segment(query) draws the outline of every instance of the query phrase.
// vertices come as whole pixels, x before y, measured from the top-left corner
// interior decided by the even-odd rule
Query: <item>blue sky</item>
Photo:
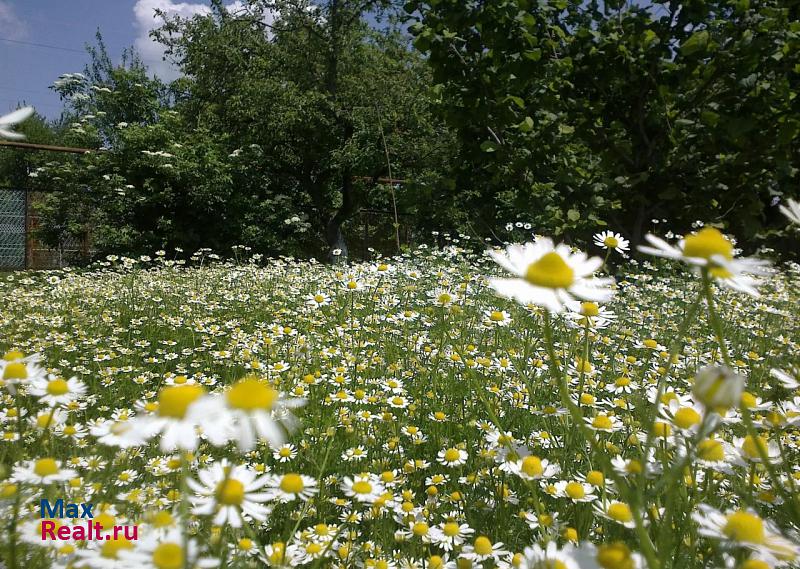
[[[148,39],[148,31],[158,24],[153,17],[154,9],[159,8],[174,14],[189,16],[209,10],[205,0],[0,0],[0,115],[15,108],[22,102],[33,105],[41,114],[51,118],[59,117],[61,107],[60,98],[48,88],[62,73],[81,72],[88,61],[84,46],[94,42],[94,33],[99,27],[112,57],[116,62],[125,48],[134,45],[154,73],[165,79],[175,78],[175,70],[162,61],[160,47]]]
[[[18,102],[32,104],[40,113],[49,117],[58,117],[61,108],[60,99],[48,88],[62,73],[82,71],[88,60],[84,47],[87,42],[93,42],[95,30],[99,27],[103,33],[112,57],[118,58],[125,47],[133,44],[137,36],[137,27],[133,11],[136,0],[0,0],[0,114],[16,107]]]

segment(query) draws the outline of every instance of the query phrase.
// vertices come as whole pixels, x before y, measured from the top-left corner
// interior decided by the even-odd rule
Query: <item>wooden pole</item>
[[[71,147],[67,147],[48,145],[11,141],[0,140],[0,147],[16,148],[28,150],[43,151],[60,152],[64,153],[85,154],[93,151],[91,149]]]

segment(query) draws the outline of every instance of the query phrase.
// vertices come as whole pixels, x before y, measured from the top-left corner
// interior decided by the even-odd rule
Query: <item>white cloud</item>
[[[180,76],[179,71],[170,63],[163,60],[164,47],[150,37],[150,31],[159,27],[163,22],[161,18],[156,15],[156,10],[160,10],[169,16],[178,16],[186,18],[190,18],[196,15],[206,15],[212,12],[207,3],[197,2],[177,2],[173,0],[137,0],[134,7],[135,25],[139,34],[134,43],[143,60],[148,66],[151,72],[167,82]],[[245,9],[242,0],[235,0],[225,6],[232,13],[240,12]],[[270,14],[264,16],[265,21],[270,21],[274,19]]]
[[[21,19],[17,16],[11,3],[4,0],[0,0],[0,36],[13,40],[21,40],[28,37],[28,31],[27,27]]]

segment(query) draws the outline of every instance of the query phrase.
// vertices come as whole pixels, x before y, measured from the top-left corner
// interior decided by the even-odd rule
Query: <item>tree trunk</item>
[[[355,200],[351,168],[345,167],[342,173],[342,183],[341,187],[342,201],[342,205],[335,213],[327,223],[326,232],[326,239],[329,249],[329,261],[334,264],[339,263],[346,263],[348,258],[348,249],[342,231],[343,224],[355,214],[357,210],[356,199]],[[334,252],[340,252],[336,256]]]

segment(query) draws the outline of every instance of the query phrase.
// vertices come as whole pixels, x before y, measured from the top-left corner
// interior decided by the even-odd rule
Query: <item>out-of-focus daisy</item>
[[[140,536],[135,549],[121,548],[118,557],[128,566],[143,569],[201,569],[218,567],[218,560],[211,558],[200,558],[200,548],[194,539],[183,540],[182,534],[179,528],[174,528],[165,533],[149,531]]]
[[[698,371],[695,377],[692,392],[696,400],[703,404],[708,409],[725,409],[736,406],[740,403],[745,381],[744,377],[735,373],[726,366],[706,366]]]
[[[629,250],[630,242],[620,234],[607,230],[594,235],[594,243],[595,245],[604,249],[611,249],[615,250],[619,253],[623,254]]]
[[[257,440],[264,439],[274,448],[281,446],[286,440],[281,424],[288,430],[294,430],[295,420],[290,410],[304,405],[306,400],[294,398],[285,398],[271,385],[253,374],[240,380],[223,393],[208,397],[197,405],[196,414],[206,436],[214,445],[223,445],[233,439],[242,450],[250,450],[255,447]]]
[[[788,199],[786,207],[783,205],[779,206],[779,210],[792,222],[796,224],[800,225],[800,202],[793,199]]]
[[[198,472],[199,483],[190,478],[187,483],[197,495],[191,499],[194,505],[193,513],[200,515],[214,515],[213,523],[217,525],[227,524],[236,528],[241,527],[243,516],[264,522],[271,509],[261,504],[268,501],[270,496],[265,492],[257,492],[270,482],[267,475],[259,477],[255,471],[244,465],[231,466],[225,460]]]
[[[13,468],[12,479],[15,481],[44,485],[56,482],[62,482],[77,477],[77,471],[70,469],[63,469],[61,461],[48,457],[38,459],[29,461],[18,464]]]
[[[536,544],[524,550],[523,560],[519,567],[526,569],[555,568],[560,569],[581,569],[582,567],[576,561],[573,556],[574,545],[567,543],[564,547],[560,549],[555,541],[549,541],[545,548]]]
[[[612,501],[608,502],[604,501],[601,503],[595,503],[594,508],[595,512],[600,516],[615,522],[629,528],[634,528],[635,524],[631,508],[627,503],[618,501]]]
[[[596,546],[589,542],[585,542],[571,552],[576,566],[582,569],[620,568],[631,569],[640,569],[646,567],[644,560],[640,554],[631,551],[625,543],[619,542],[613,542]]]
[[[746,510],[733,510],[723,513],[707,504],[701,504],[698,511],[693,514],[693,518],[698,525],[698,533],[706,536],[724,541],[731,545],[742,547],[758,552],[767,552],[773,556],[785,562],[791,562],[797,560],[800,555],[800,547],[783,536],[775,525],[754,512]]]
[[[4,138],[11,140],[22,140],[26,137],[22,134],[18,133],[13,130],[14,126],[24,121],[34,114],[34,107],[27,106],[16,110],[10,113],[0,117],[0,139]]]
[[[590,258],[583,252],[573,253],[569,246],[562,244],[555,246],[549,238],[541,238],[533,243],[510,245],[504,252],[490,251],[489,255],[502,267],[516,276],[516,278],[491,278],[488,283],[501,296],[514,299],[524,305],[535,304],[543,307],[552,312],[560,312],[566,303],[576,298],[591,301],[605,301],[613,297],[613,291],[608,287],[613,283],[613,279],[605,278],[593,278],[593,274],[602,264],[602,260],[596,257]]]
[[[770,375],[778,380],[786,389],[793,390],[800,389],[800,371],[796,370],[793,370],[791,375],[785,371],[777,369],[771,369]]]
[[[155,413],[147,415],[140,415],[130,420],[134,428],[130,429],[119,435],[121,439],[139,439],[145,432],[148,438],[160,433],[161,437],[160,446],[163,451],[171,451],[176,449],[195,450],[199,443],[199,437],[196,431],[198,420],[194,413],[190,413],[190,407],[203,397],[205,393],[204,388],[198,385],[179,385],[163,388],[160,392],[158,398],[158,405]]]
[[[705,227],[699,231],[686,236],[678,242],[676,247],[658,237],[649,234],[644,237],[652,246],[640,246],[639,250],[648,254],[683,261],[694,266],[707,269],[710,277],[733,289],[755,296],[760,295],[755,287],[761,284],[759,280],[748,275],[764,275],[770,262],[754,258],[734,258],[734,244],[717,229],[712,227]]]

